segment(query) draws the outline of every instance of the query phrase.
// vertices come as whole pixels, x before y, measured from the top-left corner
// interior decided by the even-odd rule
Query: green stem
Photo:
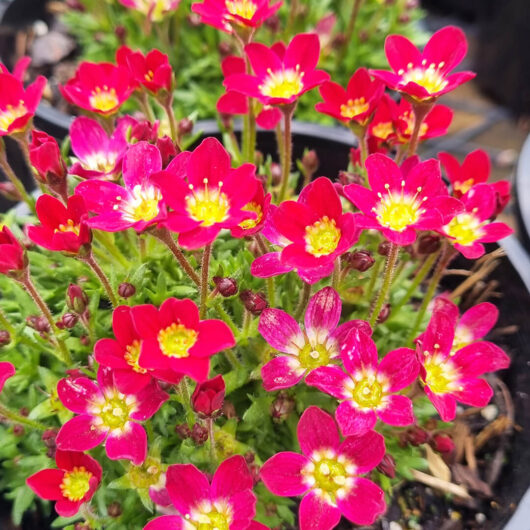
[[[36,213],[35,206],[35,202],[31,196],[27,192],[23,184],[16,175],[12,169],[7,159],[5,151],[5,147],[2,143],[0,146],[0,167],[8,179],[14,186],[22,199],[28,206],[33,213]]]
[[[182,150],[179,142],[178,133],[178,129],[176,120],[172,104],[172,98],[169,99],[168,103],[163,107],[166,111],[168,118],[170,129],[171,137],[177,148],[180,153]]]
[[[191,428],[194,424],[196,419],[194,411],[191,404],[191,398],[187,381],[184,376],[178,385],[178,388],[185,411],[188,424]]]
[[[207,420],[208,431],[209,435],[209,449],[211,465],[212,469],[217,469],[217,456],[215,444],[214,427],[214,421],[210,416]]]
[[[204,247],[202,260],[201,271],[200,298],[200,318],[204,319],[206,315],[207,309],[208,288],[209,284],[209,267],[212,247],[211,242]]]
[[[110,233],[93,230],[92,232],[95,240],[99,244],[109,253],[109,255],[119,262],[122,267],[127,269],[130,267],[130,263],[115,244],[113,235]]]
[[[284,115],[283,146],[284,157],[282,162],[282,177],[280,190],[278,198],[278,202],[280,203],[286,199],[290,174],[292,163],[292,134],[291,130],[292,120],[295,108],[295,104],[283,106],[281,109]]]
[[[363,0],[354,0],[353,5],[345,35],[344,41],[337,55],[337,59],[336,66],[339,67],[343,61],[344,58],[349,47],[352,46],[352,40],[358,16]]]
[[[334,265],[334,269],[332,275],[332,288],[338,291],[340,285],[341,275],[341,267],[340,256],[335,259]]]
[[[276,303],[275,288],[275,282],[274,277],[270,277],[266,279],[266,283],[268,296],[269,307],[272,308],[274,307]]]
[[[108,297],[113,307],[116,308],[118,305],[118,301],[114,293],[109,280],[105,273],[95,259],[91,252],[89,255],[80,259],[89,265],[100,281],[105,290]]]
[[[224,308],[221,300],[217,300],[214,306],[221,319],[227,324],[235,335],[239,334],[239,330],[233,320],[228,313]]]
[[[413,104],[414,118],[414,127],[412,135],[409,144],[407,155],[408,157],[413,156],[416,152],[418,146],[420,133],[422,124],[425,118],[432,108],[434,103],[426,102],[428,103],[417,103]]]
[[[138,97],[139,102],[142,110],[145,115],[149,121],[153,124],[155,121],[155,117],[154,112],[150,104],[148,96],[146,92],[142,91]]]
[[[0,416],[6,418],[14,423],[25,425],[33,429],[44,431],[47,427],[41,423],[30,419],[10,409],[4,405],[0,404]]]
[[[291,0],[291,3],[287,22],[285,30],[285,41],[291,41],[293,29],[296,18],[299,11],[299,0]]]
[[[299,301],[296,309],[293,315],[296,321],[301,317],[305,310],[309,301],[312,286],[310,284],[303,282],[303,286],[300,292]]]
[[[395,265],[396,265],[399,253],[399,246],[393,243],[391,243],[386,261],[383,279],[383,283],[376,299],[369,320],[370,326],[374,328],[382,308],[389,294],[393,278]]]
[[[1,328],[5,330],[9,333],[12,338],[12,340],[14,340],[17,334],[16,328],[11,324],[7,318],[2,310],[0,310],[0,324]]]
[[[382,262],[379,258],[375,263],[371,270],[372,270],[370,280],[364,297],[368,300],[371,299],[379,274],[381,268]]]

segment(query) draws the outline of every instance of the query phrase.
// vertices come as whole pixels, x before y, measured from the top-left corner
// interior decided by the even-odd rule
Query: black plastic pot
[[[530,134],[526,140],[523,146],[519,157],[515,179],[515,188],[516,210],[519,220],[521,234],[521,238],[526,248],[530,253]]]

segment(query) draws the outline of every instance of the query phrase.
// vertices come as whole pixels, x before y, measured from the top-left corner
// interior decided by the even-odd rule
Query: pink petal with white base
[[[291,387],[300,382],[306,372],[305,369],[301,368],[300,364],[296,358],[285,356],[278,356],[273,359],[264,365],[261,370],[261,374],[263,381],[264,388],[269,392]]]
[[[280,452],[269,459],[262,467],[260,473],[263,481],[268,489],[276,495],[283,496],[295,496],[303,494],[309,489],[308,485],[304,483],[302,472],[303,468],[309,463],[308,457],[292,452]]]
[[[408,386],[414,382],[418,375],[420,366],[417,359],[415,351],[409,348],[399,348],[388,353],[382,360],[378,368],[378,372],[385,375],[390,384],[388,392],[396,392]]]
[[[378,363],[378,355],[376,346],[373,340],[365,334],[359,331],[353,331],[348,337],[346,341],[341,348],[341,357],[345,367],[348,372],[353,374],[357,372],[376,370]]]
[[[310,406],[302,415],[298,424],[297,431],[298,438],[302,452],[308,457],[315,451],[324,448],[337,449],[340,443],[339,434],[335,422],[331,416],[315,406]]]
[[[345,389],[346,385],[351,379],[343,370],[336,366],[324,366],[315,369],[309,373],[306,379],[306,385],[313,386],[326,393],[338,399],[345,399],[348,395]]]
[[[324,502],[318,494],[312,491],[303,498],[300,504],[299,513],[299,530],[332,530],[340,522],[341,516],[340,509]]]
[[[244,458],[238,454],[222,462],[217,469],[212,480],[211,487],[211,495],[213,499],[218,497],[227,498],[237,493],[246,489],[252,489],[253,485],[253,480],[246,462]]]
[[[454,420],[456,413],[456,400],[452,395],[448,394],[436,394],[431,391],[427,386],[424,389],[427,395],[439,414],[442,420],[446,422]]]
[[[337,292],[331,287],[325,287],[312,296],[310,300],[306,311],[304,320],[306,333],[310,334],[310,341],[313,337],[317,342],[322,343],[333,329],[336,328],[340,318],[342,306],[340,298]]]
[[[339,453],[345,455],[355,466],[356,469],[355,474],[363,474],[372,470],[380,463],[384,456],[385,452],[385,445],[383,436],[375,431],[370,431],[360,436],[349,436],[340,444]]]
[[[344,516],[352,522],[359,525],[370,525],[382,514],[386,511],[386,505],[383,490],[370,480],[363,478],[356,478],[353,488],[345,498],[338,498],[337,503],[340,510]]]
[[[82,414],[73,418],[63,425],[59,431],[56,440],[57,448],[62,450],[85,451],[92,449],[101,443],[106,437],[108,430],[106,429],[101,430],[94,428],[93,417],[85,414]]]
[[[297,354],[300,348],[304,346],[305,340],[298,324],[295,319],[282,310],[268,308],[263,311],[260,317],[258,326],[258,330],[268,343],[274,348],[285,353]]]
[[[372,410],[361,410],[357,408],[349,401],[343,401],[338,407],[335,414],[337,422],[342,432],[343,436],[359,436],[373,429],[376,423],[377,419],[375,412]]]
[[[453,396],[459,401],[465,404],[476,407],[483,407],[487,405],[493,396],[493,391],[489,384],[484,379],[474,378],[462,379],[457,382],[462,390],[452,392]]]
[[[145,526],[143,530],[184,530],[184,525],[185,523],[181,517],[176,515],[168,515],[164,516],[158,517],[151,521]]]
[[[379,408],[376,413],[380,420],[390,425],[397,426],[404,426],[409,425],[415,422],[415,420],[412,401],[404,395],[393,395],[385,398],[386,402],[385,408]]]
[[[112,460],[126,459],[131,461],[136,466],[140,465],[144,462],[147,455],[147,436],[145,430],[140,424],[134,422],[130,422],[126,428],[126,432],[117,434],[113,433],[109,434],[105,445],[107,456]]]
[[[207,477],[194,466],[190,464],[177,464],[169,467],[166,474],[166,486],[173,504],[179,513],[188,514],[193,507],[202,499],[210,499],[210,486]],[[187,486],[185,488],[181,487],[183,483]]]

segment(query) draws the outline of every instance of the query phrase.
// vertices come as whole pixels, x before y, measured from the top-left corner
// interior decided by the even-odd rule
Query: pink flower
[[[95,213],[87,222],[90,227],[110,232],[122,231],[132,227],[138,232],[144,231],[147,227],[165,219],[167,215],[166,206],[160,190],[156,184],[155,177],[162,174],[162,157],[157,147],[142,141],[130,147],[126,153],[123,162],[123,177],[125,188],[115,183],[99,180],[91,180],[80,183],[75,190],[76,195],[82,196],[87,206],[88,210]]]
[[[328,81],[320,87],[320,94],[325,101],[316,105],[316,110],[322,113],[327,114],[343,122],[348,123],[353,121],[362,126],[366,125],[376,109],[384,91],[384,84],[377,79],[373,81],[365,68],[359,68],[351,77],[346,90],[336,83]]]
[[[281,260],[281,251],[273,251],[265,254],[255,259],[251,266],[251,274],[260,278],[267,278],[294,271],[298,274],[303,281],[309,284],[313,284],[330,275],[333,270],[333,263],[312,268],[302,268],[284,264]],[[270,212],[262,231],[262,235],[270,241],[274,245],[282,249],[289,245],[291,242],[280,234],[274,220],[274,213],[277,209],[277,206],[270,204]]]
[[[264,21],[278,11],[284,1],[281,0],[271,5],[271,0],[204,0],[201,2],[196,2],[192,4],[192,11],[200,15],[202,22],[209,25],[217,28],[228,33],[232,33],[240,28],[250,28],[254,30],[263,24]]]
[[[30,62],[29,57],[23,57],[16,65],[12,75],[2,63],[0,63],[0,85],[2,88],[0,95],[0,136],[4,136],[25,130],[33,116],[41,99],[44,88],[46,84],[46,78],[42,76],[38,76],[35,81],[26,88],[24,88],[23,81],[24,74]]]
[[[457,214],[441,228],[441,232],[447,236],[456,249],[469,259],[477,259],[486,252],[482,243],[489,243],[498,241],[512,234],[513,230],[503,222],[490,222],[490,218],[494,215],[497,207],[496,195],[492,186],[487,184],[477,184],[461,197],[461,203]]]
[[[245,51],[256,75],[242,73],[232,75],[226,78],[224,84],[229,91],[233,90],[257,99],[265,105],[284,105],[294,103],[304,93],[320,85],[329,79],[329,75],[324,71],[316,69],[320,53],[319,37],[315,34],[299,34],[294,37],[286,49],[284,55],[280,52],[283,48],[277,46],[271,48],[259,43],[253,43],[246,46]]]
[[[128,306],[119,306],[113,312],[113,330],[115,339],[105,338],[98,340],[93,348],[96,361],[101,365],[112,369],[115,383],[119,391],[125,394],[137,393],[151,383],[153,372],[141,367],[138,361],[140,354],[143,339],[134,325],[132,314],[132,308]],[[162,380],[175,384],[179,382],[182,376],[170,370],[156,372]]]
[[[341,314],[342,306],[338,293],[332,287],[325,287],[311,297],[305,315],[303,332],[294,318],[282,310],[271,308],[265,309],[260,316],[258,330],[269,344],[277,351],[287,354],[276,357],[264,365],[261,372],[265,389],[271,391],[290,387],[298,383],[306,375],[323,366],[332,366],[339,357],[341,348],[349,334],[354,330],[361,330],[371,335],[371,328],[367,322],[360,320],[354,320],[338,325]]]
[[[166,476],[166,487],[174,507],[180,515],[167,515],[153,519],[145,526],[143,530],[184,530],[190,527],[195,528],[210,528],[242,530],[261,527],[253,525],[252,519],[255,514],[256,498],[252,491],[253,479],[243,456],[235,455],[221,463],[210,482],[207,476],[191,464],[180,464],[172,465],[168,468]]]
[[[88,213],[83,198],[77,195],[69,197],[66,207],[61,201],[50,195],[40,195],[36,203],[36,212],[41,225],[31,225],[27,227],[28,237],[36,244],[52,251],[60,251],[75,254],[90,247],[92,236],[91,232],[87,225]]]
[[[371,74],[385,82],[389,88],[399,91],[417,101],[431,101],[473,78],[475,74],[471,72],[450,73],[463,59],[467,51],[467,44],[465,36],[462,30],[453,26],[447,26],[437,31],[430,39],[421,53],[412,42],[400,35],[391,35],[386,38],[385,51],[388,61],[393,72],[378,70],[370,70]]]
[[[115,386],[112,371],[106,368],[99,368],[97,375],[97,383],[85,377],[69,378],[60,380],[57,386],[58,397],[66,408],[78,414],[61,427],[56,439],[57,449],[73,451],[87,451],[104,442],[107,456],[112,460],[129,459],[135,466],[143,463],[147,454],[147,438],[145,430],[138,422],[146,420],[154,415],[170,396],[159,388],[158,384],[154,381],[135,394],[123,394]]]
[[[130,96],[134,89],[134,83],[127,68],[109,63],[101,63],[81,62],[74,76],[64,85],[59,86],[62,95],[68,102],[81,108],[104,116],[113,115]]]
[[[322,177],[312,182],[303,189],[297,201],[286,201],[280,204],[278,208],[274,213],[274,222],[281,235],[292,242],[281,251],[281,262],[292,267],[312,269],[322,266],[327,266],[344,253],[357,241],[359,233],[356,227],[353,213],[343,213],[342,204],[335,188],[329,179]]]
[[[27,265],[27,260],[24,249],[6,225],[4,225],[0,231],[0,273],[3,274],[17,273],[24,270]]]
[[[191,401],[194,411],[204,417],[210,417],[214,416],[219,412],[223,405],[226,387],[222,374],[219,374],[211,379],[197,384],[197,385],[191,397]]]
[[[169,61],[168,56],[156,49],[152,50],[145,55],[139,51],[133,51],[126,46],[121,46],[116,53],[116,61],[118,65],[127,68],[134,82],[138,86],[142,86],[155,95],[161,90],[171,91],[173,72]]]
[[[138,11],[144,15],[150,20],[157,22],[161,21],[167,14],[176,10],[179,6],[181,0],[117,0],[124,6]]]
[[[3,360],[0,364],[0,393],[3,388],[6,381],[15,374],[15,366],[11,363]]]
[[[175,157],[164,172],[155,177],[154,181],[159,187],[166,202],[172,209],[164,223],[170,230],[179,233],[179,244],[186,249],[196,249],[214,241],[221,229],[235,227],[244,221],[258,218],[256,212],[244,209],[252,200],[256,192],[257,182],[255,175],[255,165],[245,164],[235,169],[231,168],[230,156],[217,139],[208,137],[192,152],[184,152]]]
[[[306,378],[306,383],[317,388],[341,401],[336,411],[336,418],[343,435],[359,435],[373,429],[378,419],[390,425],[399,426],[409,425],[415,421],[412,402],[405,396],[396,393],[413,383],[417,377],[419,369],[414,350],[407,348],[400,348],[387,353],[379,364],[376,345],[371,338],[359,329],[349,335],[341,350],[341,357],[346,373],[337,366],[329,366],[316,369]]]
[[[207,380],[210,366],[210,356],[235,345],[235,339],[229,327],[222,321],[213,319],[209,320],[199,320],[199,312],[195,303],[188,299],[180,300],[169,298],[158,309],[152,305],[140,305],[132,308],[132,315],[135,326],[143,340],[138,361],[140,367],[153,371],[153,376],[163,378],[161,372],[170,370],[178,374],[185,374],[200,382]]]
[[[232,237],[240,238],[254,235],[260,232],[263,228],[266,220],[269,215],[271,202],[271,194],[269,193],[265,194],[263,185],[259,180],[256,184],[256,190],[254,195],[250,201],[241,210],[255,213],[255,218],[251,218],[244,220],[230,230]]]
[[[122,160],[128,146],[126,135],[128,128],[132,126],[133,121],[127,117],[118,119],[116,128],[110,137],[100,124],[94,119],[82,116],[75,119],[70,127],[70,135],[72,151],[77,159],[69,169],[69,173],[85,179],[97,178],[107,180],[116,180],[121,172]]]
[[[57,450],[55,456],[57,469],[44,469],[27,478],[26,483],[41,499],[56,501],[55,510],[61,517],[71,517],[77,514],[82,504],[90,501],[101,482],[102,472],[101,466],[94,458],[81,452]]]
[[[302,454],[291,452],[280,452],[269,459],[261,469],[261,476],[267,488],[276,495],[289,497],[303,495],[299,510],[299,530],[330,530],[338,524],[342,515],[355,524],[370,525],[386,510],[384,494],[380,487],[371,481],[360,476],[374,469],[382,459],[385,453],[384,439],[381,435],[373,431],[357,437],[347,437],[341,443],[337,427],[332,417],[317,407],[311,405],[300,418],[297,431]]]
[[[408,159],[401,168],[390,158],[381,154],[373,154],[366,159],[366,167],[371,190],[356,184],[351,184],[344,187],[344,193],[364,214],[357,217],[356,222],[360,227],[380,230],[389,241],[399,245],[408,245],[416,241],[416,230],[437,230],[443,225],[444,219],[449,218],[459,207],[458,202],[449,196],[440,174],[439,163],[433,159],[418,163],[412,158]]]

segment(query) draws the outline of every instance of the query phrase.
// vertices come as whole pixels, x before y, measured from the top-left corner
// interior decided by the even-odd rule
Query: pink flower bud
[[[206,417],[211,417],[221,409],[223,404],[225,393],[225,383],[222,375],[217,375],[217,376],[202,383],[198,383],[191,397],[191,401],[194,411]]]
[[[213,277],[213,281],[217,288],[220,294],[224,297],[228,297],[232,296],[236,294],[238,290],[238,286],[236,280],[228,277],[224,278],[219,277],[215,276],[217,277]]]

